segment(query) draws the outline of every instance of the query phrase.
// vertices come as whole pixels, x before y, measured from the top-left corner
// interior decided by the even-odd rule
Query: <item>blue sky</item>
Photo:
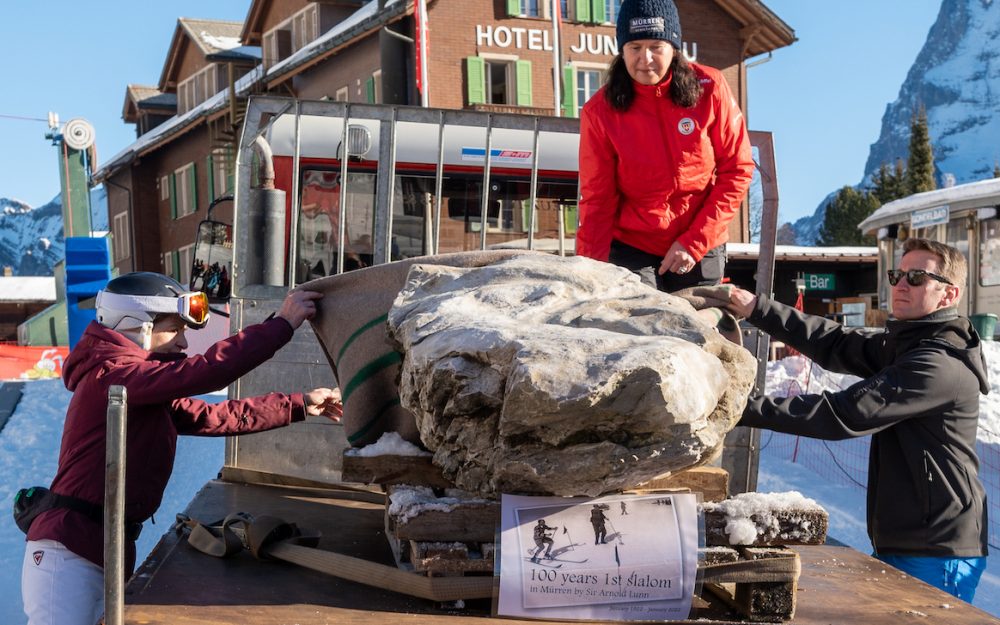
[[[779,189],[780,223],[811,214],[830,191],[861,182],[870,147],[878,138],[886,106],[896,99],[909,69],[921,48],[941,6],[941,0],[763,0],[766,5],[794,29],[799,42],[774,52],[772,60],[748,70],[749,100],[748,120],[750,128],[774,132]]]
[[[860,181],[870,145],[878,138],[882,113],[897,93],[937,14],[941,0],[838,0],[764,0],[765,4],[795,29],[799,42],[776,52],[770,62],[749,69],[750,127],[775,133],[782,222],[810,214],[829,191]],[[58,113],[62,121],[81,116],[95,125],[99,160],[104,161],[135,140],[133,126],[124,124],[120,117],[127,83],[157,84],[178,16],[219,19],[244,20],[250,0],[174,0],[170,2],[134,2],[107,0],[97,3],[57,0],[44,3],[8,2],[0,30],[5,59],[0,65],[0,83],[8,87],[0,101],[0,114],[44,119],[50,110]],[[14,197],[37,207],[58,194],[56,152],[45,138],[46,124],[0,117],[0,197]]]

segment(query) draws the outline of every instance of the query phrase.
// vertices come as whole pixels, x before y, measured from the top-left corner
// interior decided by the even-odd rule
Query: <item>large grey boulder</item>
[[[388,315],[389,334],[404,355],[400,385],[401,404],[415,415],[421,440],[434,454],[434,462],[461,488],[486,494],[509,492],[591,496],[631,487],[662,474],[704,464],[720,451],[726,434],[737,423],[752,385],[756,362],[746,350],[726,340],[699,318],[686,300],[650,289],[628,270],[587,259],[530,254],[475,269],[414,264]]]

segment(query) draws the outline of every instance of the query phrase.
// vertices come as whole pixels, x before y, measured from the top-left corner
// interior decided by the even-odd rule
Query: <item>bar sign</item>
[[[810,274],[808,273],[804,275],[806,290],[814,291],[821,290],[827,291],[835,289],[835,274]]]

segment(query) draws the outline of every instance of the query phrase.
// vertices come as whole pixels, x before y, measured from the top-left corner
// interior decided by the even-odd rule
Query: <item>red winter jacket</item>
[[[736,215],[750,184],[754,166],[745,120],[719,70],[691,63],[705,91],[693,109],[676,106],[669,97],[670,76],[656,86],[635,84],[636,98],[625,113],[612,108],[606,99],[604,86],[584,106],[581,117],[580,158],[580,224],[576,239],[576,254],[606,262],[612,238],[649,253],[663,256],[676,240],[698,261],[710,250],[728,241],[728,224]]]
[[[187,396],[208,393],[225,387],[270,358],[292,338],[293,331],[285,319],[275,318],[250,327],[213,345],[204,355],[157,354],[142,349],[123,335],[92,322],[66,360],[62,373],[66,387],[74,392],[66,415],[57,472],[50,489],[57,493],[73,496],[102,506],[104,501],[106,425],[109,386],[125,385],[127,393],[127,444],[125,510],[126,522],[144,522],[157,510],[172,470],[178,434],[213,436],[262,431],[305,419],[303,395],[273,393],[259,397],[211,404]],[[57,508],[38,515],[30,528],[28,540],[57,540],[74,553],[103,567],[103,527],[80,512]],[[126,541],[127,571],[133,570],[135,556],[135,542]]]

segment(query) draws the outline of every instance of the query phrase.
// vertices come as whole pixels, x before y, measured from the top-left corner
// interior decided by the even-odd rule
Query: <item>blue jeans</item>
[[[987,557],[955,558],[883,555],[873,554],[876,558],[910,575],[949,593],[967,602],[972,603],[978,583],[987,565]]]

